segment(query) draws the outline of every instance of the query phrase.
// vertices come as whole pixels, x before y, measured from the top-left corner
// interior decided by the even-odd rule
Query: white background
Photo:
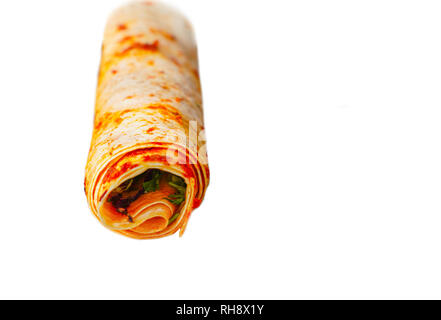
[[[109,13],[122,1],[74,1],[0,1],[0,93],[1,118],[0,197],[0,298],[129,298],[133,299],[290,298],[441,298],[441,5],[439,1],[352,1],[305,1],[185,0],[167,1],[179,7],[193,22],[198,39],[212,180],[203,205],[194,213],[184,238],[176,236],[154,241],[135,241],[107,231],[90,213],[83,190],[84,169],[91,136],[97,70],[104,25]]]

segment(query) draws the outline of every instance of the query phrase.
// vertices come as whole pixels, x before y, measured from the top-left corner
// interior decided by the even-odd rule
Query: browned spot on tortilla
[[[158,29],[151,27],[150,30],[152,33],[161,35],[162,36],[171,41],[176,41],[176,37],[174,35],[167,32],[163,30],[159,29]]]
[[[146,108],[148,108],[154,110],[162,110],[168,112],[168,108],[166,106],[158,104],[159,105],[151,105]]]
[[[152,104],[147,107],[148,109],[155,110],[159,113],[182,124],[183,120],[183,119],[179,111],[173,107],[169,105],[165,104]]]
[[[193,69],[192,72],[198,80],[199,79],[200,79],[199,71],[197,69]]]
[[[180,67],[182,65],[180,63],[176,58],[172,57],[170,59],[176,66]]]
[[[97,131],[102,127],[103,123],[103,121],[98,121],[95,125],[95,130],[97,130]]]
[[[116,120],[114,120],[117,125],[121,124],[124,119],[123,116],[128,113],[132,112],[134,110],[128,109],[122,111],[118,113],[117,114],[117,115],[115,119]]]
[[[157,39],[155,42],[151,43],[145,43],[135,42],[120,52],[115,55],[119,56],[123,56],[130,52],[134,50],[138,50],[149,51],[154,52],[158,50],[159,46],[159,42]]]
[[[117,30],[120,31],[127,30],[127,25],[125,24],[120,24],[117,26]]]
[[[127,36],[123,38],[119,41],[120,44],[133,40],[133,36]]]

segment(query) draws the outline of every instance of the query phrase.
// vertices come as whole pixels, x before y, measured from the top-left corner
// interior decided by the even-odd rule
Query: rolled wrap
[[[205,146],[201,89],[198,70],[197,50],[191,26],[183,16],[163,4],[148,1],[131,3],[115,11],[110,18],[105,30],[97,89],[93,135],[86,168],[85,190],[89,205],[93,213],[107,228],[132,238],[143,239],[159,238],[173,234],[178,230],[183,234],[192,211],[201,204],[209,181],[209,172]],[[111,192],[126,181],[137,176],[150,169],[159,169],[183,178],[187,186],[184,201],[179,207],[181,212],[177,219],[170,223],[171,214],[178,208],[165,198],[174,191],[162,180],[160,190],[145,194],[130,207],[131,220],[116,212],[108,200]]]

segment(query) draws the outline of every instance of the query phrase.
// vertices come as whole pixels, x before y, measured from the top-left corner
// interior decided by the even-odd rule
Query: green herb
[[[152,178],[149,180],[144,182],[143,184],[144,192],[147,193],[157,191],[159,188],[159,183],[161,176],[162,172],[160,170],[154,169],[152,171]]]
[[[178,186],[186,188],[186,184],[183,178],[179,177],[180,176],[171,175],[170,178],[169,184],[179,185]]]
[[[173,182],[169,182],[170,187],[171,186],[181,193],[185,193],[186,187],[187,186],[182,186],[177,184]]]
[[[171,195],[165,199],[169,201],[173,204],[176,205],[180,205],[185,199],[185,194],[176,193]]]
[[[180,213],[177,213],[173,215],[169,220],[168,225],[170,225],[179,217]]]
[[[180,177],[173,175],[171,175],[170,181],[167,183],[171,186],[176,189],[176,192],[165,199],[176,205],[180,205],[185,199],[186,188],[186,184],[184,180]]]

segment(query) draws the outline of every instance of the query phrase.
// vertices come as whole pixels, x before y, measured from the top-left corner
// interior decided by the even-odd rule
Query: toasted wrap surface
[[[86,196],[93,214],[109,229],[132,238],[147,239],[169,236],[179,230],[182,236],[192,212],[202,202],[209,180],[209,173],[205,144],[201,90],[198,68],[197,50],[191,26],[183,16],[163,4],[148,1],[131,3],[116,10],[110,18],[105,30],[97,89],[93,135],[86,168],[85,187]],[[155,190],[142,194],[126,208],[115,208],[112,196],[121,185],[153,169],[163,172]],[[181,202],[170,200],[176,192],[168,180],[172,177],[185,180],[185,200]]]

